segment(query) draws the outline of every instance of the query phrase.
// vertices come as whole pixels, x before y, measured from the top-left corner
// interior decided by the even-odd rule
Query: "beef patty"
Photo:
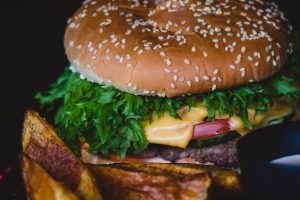
[[[160,157],[164,159],[172,162],[176,162],[178,160],[185,158],[191,158],[201,163],[208,163],[206,162],[212,163],[217,166],[230,167],[238,167],[238,161],[236,147],[237,142],[239,138],[234,138],[223,143],[211,146],[201,148],[193,147],[188,147],[184,149],[180,148],[173,147],[161,145],[151,145],[144,151],[138,154],[133,155],[142,158],[147,158]],[[130,153],[131,155],[134,153]]]

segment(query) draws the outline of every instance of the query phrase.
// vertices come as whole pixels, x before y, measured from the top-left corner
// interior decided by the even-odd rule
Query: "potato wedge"
[[[190,164],[169,164],[147,163],[133,164],[123,163],[125,164],[101,165],[89,165],[89,166],[99,182],[98,184],[102,191],[104,199],[203,199],[240,199],[244,198],[242,190],[240,185],[238,173],[235,170],[219,168],[211,166],[196,165]]]
[[[236,169],[223,168],[212,166],[203,165],[187,164],[174,164],[177,165],[184,166],[190,168],[195,168],[208,171],[211,175],[212,180],[212,184],[209,195],[209,199],[217,199],[227,200],[239,199],[237,200],[245,199],[244,192],[241,186],[240,177],[240,176]]]
[[[216,199],[243,199],[243,194],[239,180],[239,175],[236,171],[229,169],[225,169],[209,166],[186,164],[128,163],[105,165],[86,165],[80,159],[76,157],[57,135],[50,125],[44,120],[35,111],[27,111],[24,123],[22,144],[24,153],[46,170],[53,179],[61,182],[77,194],[82,199],[102,199],[99,191],[101,190],[104,199],[132,200],[141,199],[145,200],[166,199],[184,199],[207,199],[211,200]],[[27,189],[29,187],[25,182]],[[49,192],[45,188],[45,192]]]
[[[103,165],[89,165],[98,180],[98,184],[101,189],[104,199],[108,199],[115,200],[113,199],[134,200],[140,199],[147,200],[156,200],[160,199],[169,200],[177,199],[186,200],[184,199],[196,200],[207,199],[208,195],[208,190],[211,184],[211,180],[208,173],[204,170],[185,167],[169,164],[158,164],[147,163],[143,164],[125,164]]]
[[[25,184],[25,188],[27,192],[28,199],[35,200],[76,200],[80,199],[77,196],[61,183],[55,180],[41,167],[34,161],[28,157],[22,154],[21,161],[22,173]]]
[[[53,129],[45,120],[41,118],[37,112],[35,112],[30,110],[26,112],[23,127],[23,137],[22,141],[23,153],[41,165],[52,177],[68,186],[78,194],[82,199],[91,200],[97,200],[102,198],[96,185],[96,181],[91,173],[78,157],[76,157],[57,135]]]

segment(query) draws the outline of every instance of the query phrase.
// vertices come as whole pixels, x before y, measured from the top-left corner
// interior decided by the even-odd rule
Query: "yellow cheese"
[[[144,127],[145,133],[147,138],[150,143],[158,144],[162,144],[172,146],[179,147],[183,148],[187,146],[192,137],[194,123],[192,122],[181,121],[180,119],[175,119],[170,116],[165,116],[160,119],[155,120],[155,121],[148,125]]]
[[[166,145],[184,148],[188,145],[193,135],[194,125],[204,121],[208,114],[208,109],[199,102],[196,106],[191,108],[185,107],[179,110],[178,113],[182,119],[175,119],[165,112],[161,118],[157,118],[156,115],[153,115],[153,123],[144,123],[144,131],[149,143]],[[268,122],[282,117],[287,116],[293,112],[293,108],[291,105],[275,103],[272,108],[271,112],[260,114],[255,114],[255,109],[248,109],[248,117],[254,128],[255,129],[268,125]],[[238,116],[235,115],[230,118],[230,123],[232,130],[238,131],[242,136],[246,134],[251,131],[244,126],[244,124]],[[229,118],[229,115],[224,114],[221,118]],[[216,111],[216,116],[218,116],[218,111]]]
[[[293,113],[294,109],[291,105],[275,103],[272,107],[272,110],[269,112],[258,114],[255,115],[255,110],[253,109],[248,109],[248,118],[251,123],[253,126],[253,130],[250,130],[246,128],[240,118],[236,116],[234,116],[230,118],[230,122],[232,129],[238,131],[240,135],[244,136],[245,135],[251,131],[255,130],[256,129],[264,127],[269,125],[269,122],[273,120],[282,118],[289,115]]]
[[[193,129],[195,124],[199,123],[208,116],[207,108],[199,104],[195,106],[197,107],[192,107],[189,111],[189,107],[185,107],[179,110],[178,113],[182,119],[175,119],[168,114],[169,113],[164,113],[163,117],[157,118],[154,114],[153,118],[153,122],[151,123],[144,124],[144,131],[149,143],[166,145],[184,148],[188,145],[193,135]]]

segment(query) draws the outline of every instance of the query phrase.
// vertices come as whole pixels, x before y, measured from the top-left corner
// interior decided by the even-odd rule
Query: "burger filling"
[[[278,123],[291,119],[296,119],[299,113],[297,109],[299,105],[298,100],[300,92],[296,82],[300,75],[300,54],[299,45],[300,33],[295,33],[294,51],[283,70],[274,77],[261,82],[253,83],[236,88],[220,91],[214,91],[204,94],[194,94],[170,98],[153,96],[139,96],[120,91],[112,86],[103,86],[90,82],[79,74],[68,69],[64,72],[52,86],[50,91],[44,94],[40,93],[36,96],[41,105],[54,109],[55,117],[54,124],[63,140],[80,156],[82,144],[86,144],[89,153],[98,154],[105,158],[117,157],[124,159],[126,154],[135,155],[141,155],[148,148],[155,148],[158,153],[153,156],[166,161],[178,161],[187,157],[200,162],[210,161],[199,157],[209,152],[208,157],[213,157],[209,146],[216,145],[235,144],[233,137],[242,136],[254,129]],[[221,157],[216,156],[212,161],[217,162]],[[218,146],[225,151],[231,149]],[[237,158],[227,159],[234,162]],[[173,149],[171,154],[167,149]]]

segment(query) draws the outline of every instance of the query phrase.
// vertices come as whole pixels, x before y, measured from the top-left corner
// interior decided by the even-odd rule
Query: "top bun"
[[[200,1],[192,0],[171,0],[165,1],[155,0],[94,0],[84,2],[82,6],[69,21],[66,31],[65,38],[66,53],[75,70],[81,73],[83,77],[100,84],[112,85],[120,90],[139,95],[165,96],[170,97],[188,94],[208,92],[214,90],[230,88],[248,83],[265,79],[275,74],[284,64],[292,48],[290,37],[292,28],[279,10],[276,4],[259,0],[204,0]]]

